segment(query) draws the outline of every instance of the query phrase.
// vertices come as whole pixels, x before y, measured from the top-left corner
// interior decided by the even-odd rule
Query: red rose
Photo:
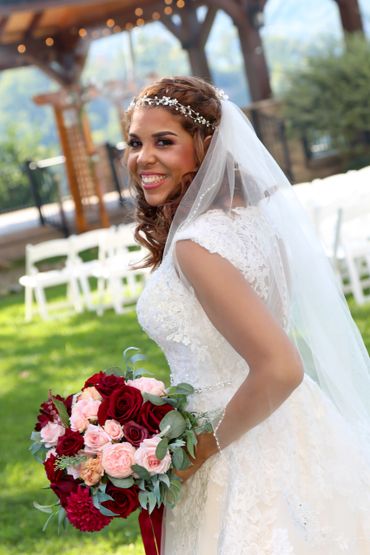
[[[125,384],[113,392],[110,396],[103,399],[98,411],[98,420],[100,425],[103,426],[107,418],[111,418],[116,420],[122,424],[135,419],[139,412],[143,403],[142,393],[136,388],[129,386]]]
[[[141,425],[133,421],[129,421],[123,425],[123,430],[125,439],[135,447],[139,447],[140,443],[150,435],[147,429]]]
[[[123,377],[112,374],[107,375],[103,372],[98,372],[100,373],[95,374],[84,383],[84,388],[94,386],[104,398],[108,396],[115,390],[125,384],[125,381]]]
[[[114,501],[107,501],[102,503],[102,505],[113,512],[117,514],[122,518],[126,518],[134,511],[138,508],[140,504],[138,499],[138,495],[139,491],[137,486],[133,486],[130,488],[119,488],[115,486],[109,481],[105,492],[112,497],[113,497]]]
[[[55,462],[57,461],[57,457],[53,454],[52,454],[43,462],[44,466],[48,480],[55,483],[60,481],[64,475],[63,470],[57,469],[55,466]]]
[[[92,532],[99,531],[110,523],[113,517],[104,516],[94,505],[88,488],[79,486],[78,489],[69,496],[66,508],[67,517],[73,526],[79,530],[87,532]]]
[[[164,416],[170,411],[175,409],[174,407],[168,404],[158,405],[160,406],[154,405],[149,401],[146,401],[142,406],[139,416],[137,420],[142,425],[147,429],[150,434],[155,434],[159,432],[159,425]]]
[[[70,494],[76,491],[80,483],[76,480],[70,475],[65,474],[62,480],[50,484],[50,487],[58,497],[62,506],[62,507],[66,508]]]
[[[84,440],[82,435],[78,432],[73,431],[69,428],[67,428],[64,434],[58,438],[58,442],[56,448],[57,454],[60,455],[71,456],[76,454],[79,450],[83,448],[84,444]]]
[[[59,419],[59,415],[53,402],[50,398],[49,400],[41,404],[35,427],[35,431],[39,431],[49,423]],[[66,405],[67,411],[68,409],[67,403],[68,401],[59,395],[54,396]]]

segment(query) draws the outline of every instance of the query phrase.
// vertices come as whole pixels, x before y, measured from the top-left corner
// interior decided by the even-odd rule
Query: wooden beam
[[[59,7],[76,6],[82,6],[89,5],[93,6],[102,4],[102,0],[25,0],[17,2],[13,0],[5,0],[0,6],[0,15],[9,15],[16,12],[25,12],[34,11],[38,12],[46,9],[50,9]]]
[[[7,23],[9,19],[9,17],[7,16],[4,16],[0,17],[0,40],[2,35]]]
[[[364,31],[362,18],[359,5],[357,0],[334,0],[338,6],[339,11],[341,19],[342,26],[344,31],[350,33],[354,32],[358,32],[363,33]]]

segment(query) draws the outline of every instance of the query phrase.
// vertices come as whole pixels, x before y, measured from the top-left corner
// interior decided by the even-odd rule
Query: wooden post
[[[230,16],[238,31],[242,55],[244,60],[245,71],[250,91],[252,101],[257,101],[266,99],[272,96],[268,69],[264,53],[263,46],[258,28],[258,22],[256,19],[256,13],[261,12],[267,0],[206,0],[208,5],[212,5],[214,9],[221,9]]]
[[[199,21],[196,9],[196,6],[189,5],[178,13],[181,19],[181,25],[176,26],[168,16],[162,19],[163,24],[168,28],[170,32],[176,36],[181,43],[182,47],[187,51],[192,74],[201,77],[209,82],[213,82],[205,50],[205,46],[218,9],[210,5],[207,9],[207,13],[203,21]]]
[[[337,3],[340,14],[342,25],[344,31],[349,33],[354,32],[358,32],[362,33],[364,32],[362,19],[360,10],[358,0],[333,0]]]
[[[65,164],[67,176],[71,194],[75,205],[75,218],[76,230],[80,233],[86,231],[88,227],[83,208],[82,200],[76,175],[73,164],[73,155],[71,151],[71,146],[68,137],[63,115],[63,109],[55,104],[53,107],[62,149],[65,157]]]

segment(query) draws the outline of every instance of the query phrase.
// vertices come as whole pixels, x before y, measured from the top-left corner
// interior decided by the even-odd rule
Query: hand
[[[216,440],[213,433],[202,433],[197,438],[198,441],[195,450],[195,458],[190,457],[191,462],[191,466],[184,470],[180,470],[176,471],[176,475],[183,481],[185,481],[193,475],[203,464],[206,460],[217,452],[218,452],[218,448]]]

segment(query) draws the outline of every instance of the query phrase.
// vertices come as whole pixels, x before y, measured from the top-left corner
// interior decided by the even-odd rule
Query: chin
[[[157,207],[161,206],[165,204],[167,200],[167,196],[159,194],[148,194],[144,192],[144,196],[147,203],[149,205],[153,207]]]

